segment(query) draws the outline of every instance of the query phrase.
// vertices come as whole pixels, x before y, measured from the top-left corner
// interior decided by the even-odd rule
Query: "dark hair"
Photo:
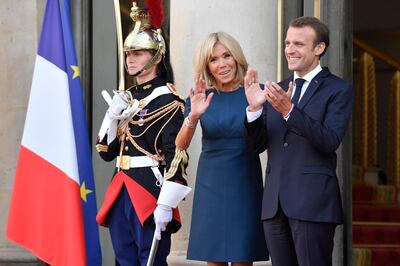
[[[315,32],[316,33],[316,37],[314,41],[314,47],[318,45],[318,44],[322,42],[325,43],[325,49],[320,56],[321,57],[324,55],[327,50],[329,46],[329,29],[327,25],[318,19],[314,17],[301,17],[293,19],[290,23],[288,27],[298,28],[302,28],[307,26],[312,28]]]
[[[174,76],[172,67],[170,61],[169,41],[163,33],[162,34],[165,41],[166,47],[166,49],[165,54],[160,62],[157,66],[157,76],[163,79],[165,82],[170,83],[174,83]]]

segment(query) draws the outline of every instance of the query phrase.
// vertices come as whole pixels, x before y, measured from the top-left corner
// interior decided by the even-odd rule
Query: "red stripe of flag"
[[[56,167],[21,145],[19,156],[18,163],[8,220],[7,233],[7,237],[12,240],[31,251],[44,261],[52,265],[78,266],[86,264],[85,245],[83,237],[84,233],[83,223],[81,218],[82,211],[79,185],[70,178],[63,172]]]

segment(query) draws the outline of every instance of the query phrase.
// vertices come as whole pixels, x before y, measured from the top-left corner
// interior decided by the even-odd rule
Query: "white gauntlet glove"
[[[119,117],[122,111],[126,109],[129,105],[129,100],[124,92],[118,92],[114,91],[114,95],[112,99],[111,103],[107,111],[107,113],[110,119],[119,119]]]
[[[172,208],[176,208],[179,203],[191,190],[191,188],[178,183],[166,180],[163,183],[158,199],[157,204],[158,204],[153,214],[154,216],[154,220],[156,225],[155,234],[156,239],[161,240],[161,231],[165,231],[167,225],[172,219]]]
[[[165,231],[166,229],[167,224],[172,220],[172,208],[166,205],[160,204],[158,204],[153,214],[154,216],[154,221],[156,226],[155,231],[155,236],[157,240],[161,240],[161,231]]]
[[[112,99],[108,92],[104,90],[102,94],[107,103],[108,103],[109,107],[104,117],[100,130],[98,134],[100,141],[102,141],[107,132],[107,144],[110,144],[116,137],[117,133],[118,123],[119,117],[122,111],[126,109],[129,105],[129,95],[125,92],[118,92],[114,91],[114,95]]]

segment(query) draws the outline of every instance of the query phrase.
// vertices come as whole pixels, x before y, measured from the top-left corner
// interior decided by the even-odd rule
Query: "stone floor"
[[[168,262],[169,266],[204,266],[207,264],[204,262],[195,261],[187,260],[186,258],[186,254],[182,253],[171,253],[168,258]],[[254,263],[254,266],[270,266],[272,265],[270,261],[266,262],[258,262]]]
[[[39,261],[32,255],[28,252],[18,249],[11,249],[6,252],[0,252],[0,266],[45,266],[45,264]],[[206,264],[205,262],[195,261],[191,261],[186,259],[186,253],[180,253],[177,252],[169,254],[168,261],[169,266],[205,266]],[[270,266],[272,265],[269,260],[268,262],[260,262],[254,263],[254,266]]]
[[[1,250],[0,255],[0,266],[44,266],[47,265],[41,262],[34,256],[29,252],[21,248],[15,247],[17,248],[5,248]]]

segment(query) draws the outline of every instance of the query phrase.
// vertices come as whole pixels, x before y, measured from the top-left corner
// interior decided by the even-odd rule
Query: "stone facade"
[[[9,205],[13,187],[15,170],[25,118],[31,83],[34,64],[38,46],[38,42],[45,1],[43,0],[30,1],[26,0],[19,1],[7,0],[2,0],[0,4],[0,63],[2,66],[2,70],[0,74],[0,141],[2,148],[2,152],[0,152],[0,214],[0,259],[0,265],[38,265],[36,258],[29,253],[16,246],[6,239],[5,234]]]
[[[0,216],[0,265],[8,266],[15,265],[41,265],[32,254],[16,246],[5,237],[8,210],[13,186],[15,170],[25,117],[32,77],[34,63],[38,45],[46,0],[1,0],[0,5],[0,62],[3,68],[0,74],[0,141],[2,148],[0,155],[0,213],[4,214]],[[171,58],[175,74],[176,86],[185,97],[193,82],[192,59],[196,43],[209,32],[226,31],[239,41],[251,66],[259,70],[261,82],[268,80],[277,81],[279,74],[277,70],[281,65],[278,46],[282,46],[279,29],[279,11],[280,0],[254,0],[250,2],[241,0],[194,0],[188,1],[170,0],[170,38]],[[117,86],[115,30],[113,5],[111,0],[92,0],[92,32],[93,44],[91,48],[92,80],[84,84],[91,84],[93,113],[91,117],[92,121],[92,138],[95,140],[106,106],[99,92],[104,89],[112,90]],[[191,218],[192,192],[180,206],[184,224],[182,229],[173,236],[172,252],[169,259],[171,265],[204,265],[204,263],[187,262],[185,258]],[[103,162],[93,149],[93,161],[95,173],[98,205],[102,202],[113,169],[112,164]],[[197,160],[200,152],[200,133],[198,129],[189,151],[190,157],[188,184],[194,187]],[[103,265],[113,265],[113,253],[107,229],[100,228],[103,257]],[[87,41],[83,35],[75,39],[78,44]],[[77,46],[80,57],[89,57]],[[73,10],[79,10],[77,1],[73,1]],[[336,244],[340,247],[343,240],[339,238]],[[339,253],[335,256],[339,261],[343,255]],[[73,20],[78,26],[80,18]],[[334,24],[331,18],[329,24]],[[79,58],[80,64],[84,60]],[[283,12],[288,12],[287,7]]]

